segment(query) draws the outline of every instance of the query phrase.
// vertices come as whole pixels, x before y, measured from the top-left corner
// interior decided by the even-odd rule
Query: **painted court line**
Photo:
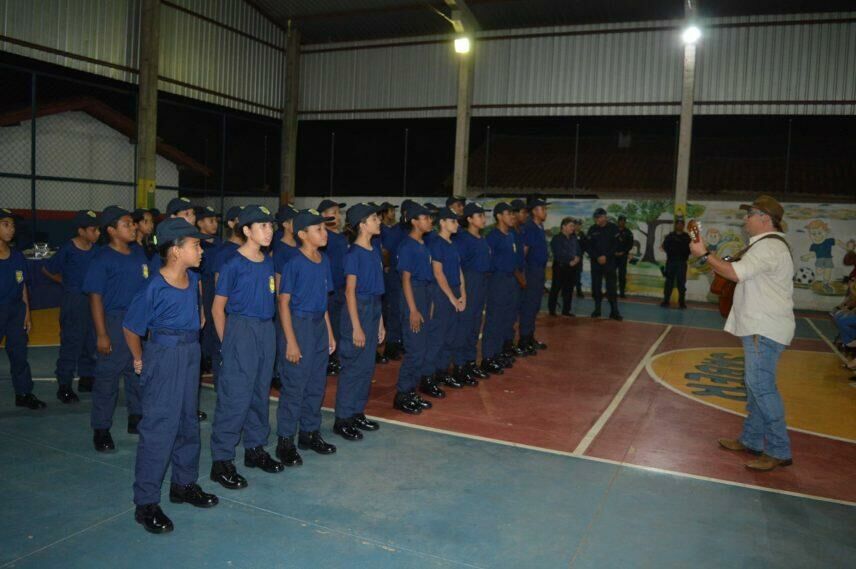
[[[831,342],[811,320],[807,318],[803,318],[814,330],[823,341],[829,346],[830,350],[838,356],[843,362],[847,363],[846,357],[836,348],[833,342]]]
[[[579,443],[573,453],[576,456],[583,455],[611,417],[655,352],[673,327],[669,324],[666,328],[648,350],[605,410]]]

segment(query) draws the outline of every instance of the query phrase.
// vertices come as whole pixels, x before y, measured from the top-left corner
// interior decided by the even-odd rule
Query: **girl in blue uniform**
[[[336,452],[336,447],[326,442],[320,434],[321,418],[321,407],[326,387],[328,358],[335,349],[336,344],[328,311],[328,294],[333,291],[333,277],[328,256],[319,251],[327,242],[328,233],[324,225],[332,220],[311,209],[299,212],[292,224],[301,244],[300,252],[285,265],[279,290],[278,307],[285,345],[280,348],[285,355],[279,366],[282,386],[277,413],[278,446],[277,455],[286,466],[302,465],[302,459],[294,445],[294,436],[299,429],[298,448],[312,450],[319,454],[331,454]]]
[[[202,317],[198,289],[199,274],[191,269],[199,266],[202,256],[200,241],[206,237],[182,218],[166,219],[157,229],[155,242],[162,260],[162,267],[136,295],[130,305],[123,321],[124,335],[133,358],[134,371],[139,375],[143,418],[138,426],[140,438],[136,456],[134,491],[135,518],[148,532],[161,533],[172,531],[174,525],[159,507],[162,484],[167,467],[172,466],[169,501],[207,508],[218,504],[217,496],[203,492],[197,483],[200,452],[199,422],[197,416],[198,380],[201,355],[199,334]],[[141,340],[148,336],[144,348]]]
[[[333,430],[347,440],[359,440],[363,438],[361,431],[373,431],[379,428],[378,423],[367,419],[364,413],[367,402],[376,360],[374,356],[378,345],[384,341],[385,332],[382,310],[382,297],[384,293],[383,265],[379,245],[373,245],[374,237],[380,234],[381,223],[378,214],[379,208],[364,204],[356,204],[347,211],[347,225],[356,236],[345,258],[344,267],[346,278],[346,305],[342,311],[339,350],[342,367],[338,380],[336,396],[336,418]]]
[[[401,280],[395,267],[398,246],[406,231],[401,223],[396,222],[395,212],[396,206],[385,201],[386,208],[383,214],[380,238],[384,265],[384,280],[385,292],[383,300],[383,317],[387,333],[383,355],[388,360],[399,360],[402,356],[402,338],[400,313],[401,297]]]
[[[438,213],[439,230],[429,244],[432,262],[432,268],[436,284],[432,289],[433,314],[428,332],[430,340],[429,351],[426,358],[429,372],[433,374],[435,382],[443,383],[452,388],[461,388],[464,384],[454,375],[449,374],[449,367],[452,362],[456,331],[460,325],[460,315],[465,309],[467,302],[465,284],[458,250],[452,242],[452,237],[459,229],[458,215],[448,208],[443,208]],[[476,385],[468,379],[467,384]],[[464,363],[455,361],[456,365]]]
[[[293,228],[293,220],[298,211],[292,206],[287,204],[280,207],[275,217],[279,228],[275,235],[272,247],[272,256],[274,264],[276,290],[280,290],[281,277],[285,264],[292,258],[299,253],[299,246],[295,238]],[[277,310],[275,314],[276,344],[276,352],[272,388],[281,389],[281,379],[279,375],[280,363],[285,356],[280,348],[284,345],[284,339],[282,335],[282,329]],[[278,233],[280,238],[276,239]]]
[[[95,335],[88,297],[82,291],[83,280],[96,250],[96,246],[100,233],[97,216],[94,211],[77,211],[73,221],[77,234],[62,246],[42,270],[47,277],[63,286],[63,293],[60,308],[60,346],[55,373],[58,383],[57,398],[65,404],[80,401],[73,389],[73,381],[76,371],[80,377],[79,386],[82,391],[91,391],[95,365]]]
[[[155,225],[153,211],[148,209],[136,209],[132,214],[132,218],[136,226],[136,242],[145,252],[147,259],[152,259],[156,252],[152,240]],[[84,392],[84,389],[79,385],[80,390]]]
[[[225,220],[226,226],[226,240],[210,252],[209,258],[202,263],[203,280],[207,280],[211,283],[212,289],[216,296],[216,285],[222,264],[234,255],[238,249],[245,241],[237,226],[239,215],[244,207],[234,206],[229,209]],[[221,340],[214,328],[210,336],[212,359],[211,369],[214,385],[216,386],[222,362],[220,355],[221,349]],[[212,328],[214,323],[213,314],[212,315]],[[203,292],[205,287],[203,284]]]
[[[96,346],[97,350],[91,414],[94,448],[101,453],[115,448],[110,432],[118,396],[120,378],[124,378],[126,403],[128,411],[128,432],[135,435],[142,412],[139,395],[139,384],[133,372],[133,360],[122,331],[122,322],[129,304],[135,295],[145,284],[150,274],[150,266],[142,248],[135,244],[136,228],[130,212],[116,206],[109,206],[102,213],[100,218],[102,238],[106,237],[108,244],[97,249],[84,278],[82,290],[88,295],[96,336]]]
[[[453,242],[458,250],[461,261],[461,266],[464,276],[464,288],[467,298],[466,308],[461,314],[456,341],[456,361],[459,366],[458,379],[464,383],[488,377],[488,373],[476,364],[478,340],[481,332],[491,260],[490,247],[481,233],[486,224],[485,209],[475,202],[464,205],[464,221],[467,230],[458,232]]]
[[[35,410],[43,408],[47,405],[32,394],[33,384],[30,367],[27,358],[28,335],[31,328],[29,297],[26,283],[29,279],[26,267],[26,261],[22,253],[11,248],[15,233],[15,220],[20,218],[10,210],[5,208],[0,208],[0,340],[5,339],[5,349],[10,362],[12,381],[16,396],[15,405]]]
[[[281,472],[284,466],[272,458],[265,450],[269,434],[269,394],[276,346],[273,319],[275,307],[275,285],[273,260],[260,249],[271,244],[273,232],[273,217],[267,208],[257,205],[248,205],[238,214],[237,229],[247,241],[220,268],[212,311],[218,336],[222,342],[222,365],[218,380],[216,405],[211,440],[212,463],[211,478],[229,490],[247,487],[247,480],[234,467],[235,448],[242,439],[245,448],[244,465],[271,473]]]
[[[434,282],[430,253],[423,240],[423,235],[433,230],[430,213],[424,206],[411,202],[405,210],[405,219],[410,226],[409,234],[402,239],[398,249],[397,268],[402,280],[402,317],[405,354],[399,372],[396,392],[393,404],[394,408],[409,414],[420,414],[422,410],[431,408],[431,403],[423,400],[416,392],[418,386],[424,393],[440,398],[446,394],[430,378],[423,375],[426,368],[426,358],[428,346],[428,335],[425,325],[430,317],[431,309],[430,289]]]
[[[337,341],[339,337],[340,319],[342,309],[345,305],[344,288],[345,290],[344,259],[349,247],[347,238],[340,232],[341,208],[345,207],[346,203],[337,203],[328,199],[324,199],[316,210],[323,216],[331,219],[325,223],[328,235],[327,244],[324,250],[329,260],[333,277],[333,292],[329,297],[328,311],[334,336]],[[338,354],[334,351],[330,356],[328,368],[328,375],[337,375],[342,368],[338,358]]]
[[[205,236],[200,242],[203,253],[202,260],[199,267],[200,281],[202,289],[202,298],[205,320],[201,335],[202,362],[201,366],[204,371],[210,371],[213,358],[216,352],[217,347],[215,342],[216,334],[211,313],[214,296],[214,284],[213,273],[206,267],[213,262],[213,256],[222,243],[218,235],[219,223],[217,212],[209,206],[197,208],[196,215],[196,228]]]
[[[510,367],[510,362],[503,359],[503,348],[509,334],[513,334],[513,328],[517,315],[519,286],[515,275],[519,268],[519,260],[513,226],[513,213],[510,205],[505,202],[499,202],[494,209],[496,226],[486,239],[491,251],[491,274],[489,279],[486,304],[486,311],[482,349],[483,359],[482,368],[491,373],[501,374],[504,367]]]

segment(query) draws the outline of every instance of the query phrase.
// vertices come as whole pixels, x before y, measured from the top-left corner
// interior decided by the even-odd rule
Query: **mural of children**
[[[845,249],[845,244],[840,240],[830,236],[830,230],[827,223],[818,219],[814,219],[806,227],[812,242],[809,253],[802,255],[801,260],[808,261],[815,258],[815,271],[816,279],[822,283],[823,290],[828,293],[834,293],[832,285],[834,265],[832,255],[832,251],[835,245]]]
[[[722,240],[722,235],[719,229],[714,227],[712,227],[707,230],[706,235],[706,241],[708,248],[712,253],[716,253],[718,246]]]

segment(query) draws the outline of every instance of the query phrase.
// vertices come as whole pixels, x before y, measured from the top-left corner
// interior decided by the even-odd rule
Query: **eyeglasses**
[[[751,217],[757,215],[768,215],[764,212],[760,210],[754,209],[749,209],[747,213],[747,217]]]

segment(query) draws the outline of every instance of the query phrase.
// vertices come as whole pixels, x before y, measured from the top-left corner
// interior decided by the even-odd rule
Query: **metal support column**
[[[136,203],[137,207],[150,208],[155,206],[155,191],[157,175],[156,165],[158,80],[160,22],[159,18],[160,8],[160,0],[142,0],[140,31],[140,54],[139,91],[137,113],[137,178]]]
[[[466,53],[459,56],[456,127],[456,133],[453,184],[453,195],[466,197],[469,154],[469,137],[472,97],[472,89],[473,53]]]
[[[286,50],[285,63],[285,72],[284,105],[282,117],[282,146],[280,194],[280,205],[292,202],[295,194],[296,176],[296,161],[298,122],[297,117],[299,94],[300,41],[300,32],[295,28],[289,27]]]
[[[681,108],[675,195],[675,216],[684,216],[686,212],[692,139],[692,131],[694,96],[695,68],[696,44],[689,43],[684,46],[683,84]]]

